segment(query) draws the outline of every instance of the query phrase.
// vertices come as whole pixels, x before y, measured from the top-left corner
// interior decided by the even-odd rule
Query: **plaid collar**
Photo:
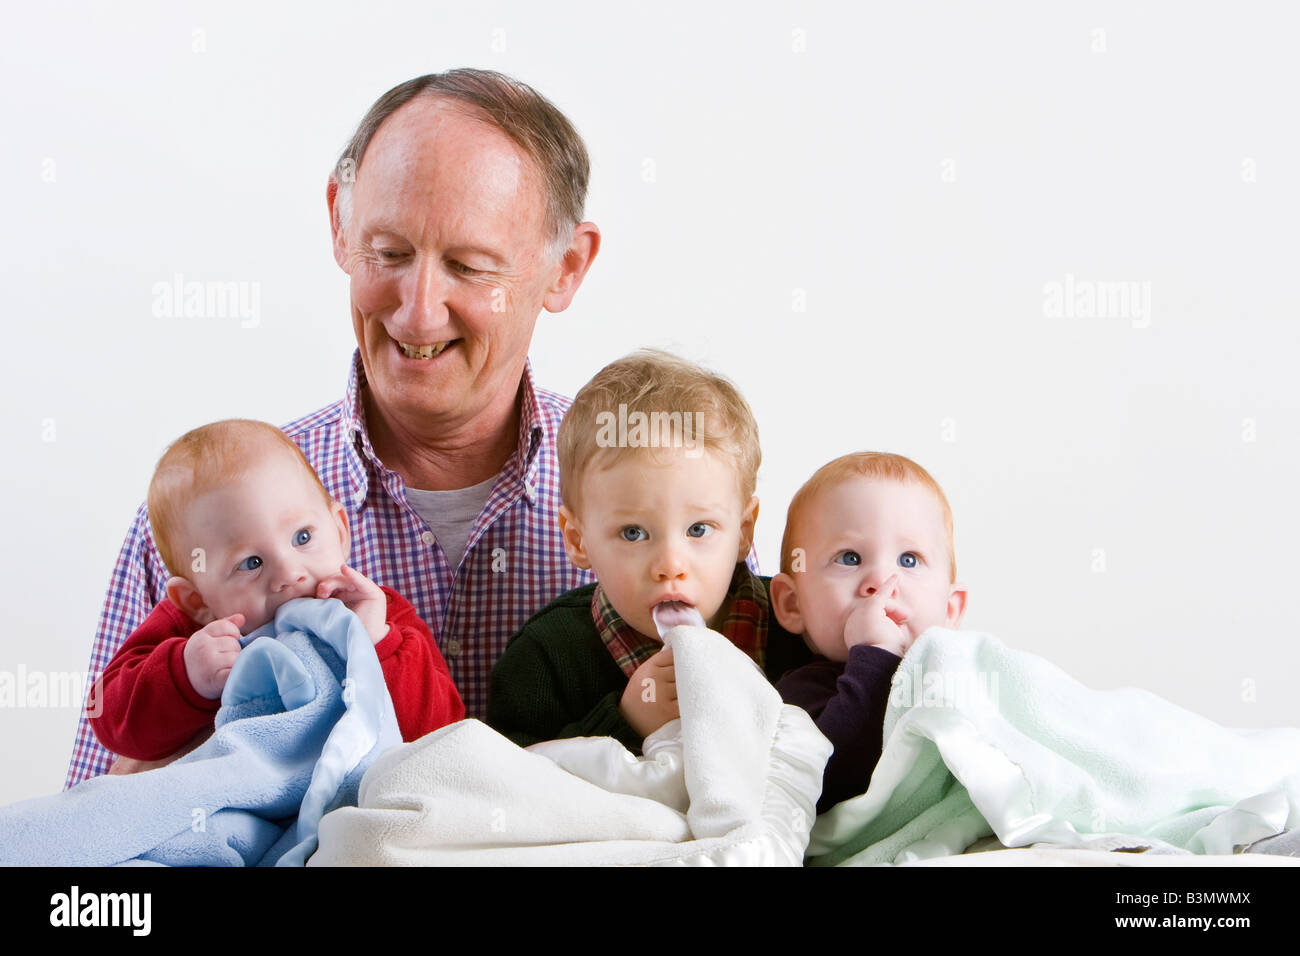
[[[751,572],[744,562],[740,562],[733,573],[726,599],[727,613],[718,630],[729,640],[753,659],[761,668],[765,668],[765,652],[770,614],[768,593],[761,580]],[[621,670],[630,677],[638,666],[663,648],[659,638],[643,635],[625,622],[608,600],[601,586],[597,583],[591,605],[593,620],[600,638]]]
[[[518,443],[514,464],[515,473],[523,477],[523,497],[534,506],[541,464],[537,453],[545,441],[550,441],[553,445],[555,437],[540,409],[530,359],[526,358],[520,386],[521,399]],[[368,386],[359,348],[353,354],[347,390],[341,411],[340,423],[343,433],[355,441],[360,454],[349,474],[350,503],[355,511],[366,498],[369,477],[361,461],[369,460],[378,467],[383,467],[374,451],[367,429],[362,391]]]

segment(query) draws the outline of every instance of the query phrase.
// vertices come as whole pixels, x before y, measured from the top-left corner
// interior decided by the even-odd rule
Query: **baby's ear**
[[[196,587],[187,579],[177,576],[170,577],[165,586],[168,599],[197,623],[204,625],[212,622],[214,618]]]
[[[561,505],[558,514],[558,521],[565,549],[572,564],[583,570],[591,570],[590,560],[586,554],[581,526],[576,516],[567,506]]]
[[[951,587],[947,605],[946,626],[951,629],[959,629],[966,606],[968,593],[965,586],[959,583],[954,583]]]
[[[794,580],[791,575],[781,572],[772,578],[770,584],[770,593],[773,612],[781,626],[790,634],[804,634],[805,627],[799,607],[798,596]]]

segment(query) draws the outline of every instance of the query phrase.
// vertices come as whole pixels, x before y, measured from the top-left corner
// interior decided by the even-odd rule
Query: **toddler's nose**
[[[669,580],[681,577],[685,574],[686,568],[685,558],[681,550],[671,545],[665,545],[657,554],[654,566],[654,575],[657,580]]]

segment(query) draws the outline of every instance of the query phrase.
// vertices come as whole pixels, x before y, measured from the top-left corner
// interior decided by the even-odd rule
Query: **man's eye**
[[[252,555],[243,560],[237,567],[237,570],[243,570],[250,571],[257,570],[263,563],[262,559],[258,556]]]
[[[637,526],[629,526],[623,528],[620,532],[620,536],[626,541],[631,542],[648,539],[648,535],[645,530]]]
[[[696,538],[702,538],[712,533],[714,529],[709,525],[703,522],[696,522],[689,527],[688,532],[688,536]]]
[[[915,568],[919,563],[919,556],[914,553],[909,551],[900,555],[898,561],[899,566],[906,568]]]
[[[837,555],[834,561],[843,565],[855,567],[859,566],[861,562],[860,555],[856,552],[851,550],[847,550]]]
[[[398,261],[404,257],[405,253],[399,250],[384,249],[386,250],[376,250],[380,259],[386,262],[393,262]]]
[[[453,271],[466,276],[478,275],[483,270],[478,270],[468,266],[458,261],[452,260],[450,263],[450,267]]]
[[[306,528],[298,530],[294,536],[293,541],[294,545],[301,547],[310,541],[312,536],[311,531]]]

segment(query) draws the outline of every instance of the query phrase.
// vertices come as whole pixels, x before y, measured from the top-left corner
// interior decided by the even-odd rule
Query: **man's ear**
[[[345,231],[341,219],[341,211],[339,199],[339,183],[335,176],[330,175],[327,185],[327,206],[328,206],[334,258],[343,271],[350,274],[347,262],[347,251]]]
[[[193,620],[200,625],[207,625],[216,619],[197,589],[189,580],[178,576],[170,577],[165,585],[167,597]]]
[[[738,550],[737,563],[742,562],[746,560],[753,545],[755,525],[759,510],[759,498],[752,496],[741,515],[741,533]]]
[[[968,594],[966,587],[959,583],[954,583],[950,590],[947,606],[946,626],[951,629],[958,629],[965,611]]]
[[[348,518],[344,507],[338,502],[331,499],[331,513],[335,521],[340,538],[341,547],[346,563],[350,555],[350,535]]]
[[[598,227],[593,222],[583,222],[574,227],[573,236],[559,263],[556,274],[543,299],[543,307],[550,313],[562,312],[571,302],[599,250],[601,238]]]
[[[791,575],[781,572],[772,578],[770,584],[771,607],[779,623],[790,634],[804,634],[805,627],[799,605],[797,592],[794,580]]]
[[[591,570],[591,564],[585,550],[582,529],[575,515],[567,506],[561,505],[558,515],[558,519],[564,545],[567,554],[572,564],[582,570]]]

